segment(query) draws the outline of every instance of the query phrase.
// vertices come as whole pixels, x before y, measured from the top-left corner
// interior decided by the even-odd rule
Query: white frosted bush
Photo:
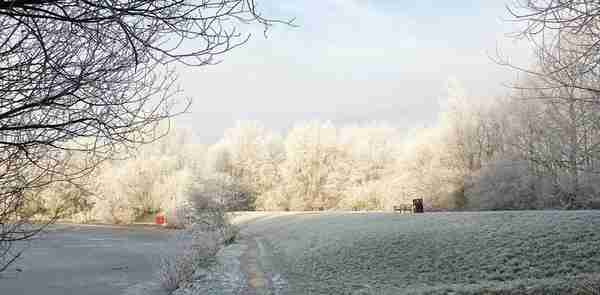
[[[121,224],[134,222],[135,218],[135,212],[129,201],[128,196],[123,187],[121,180],[121,170],[111,165],[106,165],[101,168],[102,170],[92,185],[95,191],[92,201],[94,204],[91,214],[94,219],[109,223],[116,223]]]
[[[257,197],[257,202],[256,206],[258,210],[275,211],[285,211],[289,209],[289,201],[287,197],[287,194],[283,188],[277,188],[272,190],[268,191]]]
[[[534,176],[530,175],[527,170],[527,163],[507,160],[500,160],[483,168],[472,180],[473,186],[468,193],[469,202],[471,207],[475,209],[526,209],[536,207],[536,187],[534,187]]]
[[[213,232],[202,231],[195,227],[192,227],[178,232],[169,245],[175,248],[165,252],[171,254],[163,255],[160,259],[157,276],[163,289],[168,292],[172,292],[178,288],[183,287],[192,280],[196,270],[200,268],[205,268],[213,262],[214,258],[220,247],[220,239],[219,235]]]
[[[163,181],[154,187],[153,194],[161,196],[161,203],[160,207],[166,217],[166,221],[169,226],[180,228],[185,227],[189,222],[185,219],[192,214],[191,210],[191,206],[189,202],[189,194],[191,189],[192,177],[190,171],[184,170],[164,178]]]
[[[176,248],[166,252],[171,254],[161,257],[159,266],[158,277],[164,290],[171,292],[178,288],[182,287],[193,279],[194,274],[198,269],[207,268],[214,260],[216,254],[222,245],[232,242],[238,234],[238,229],[230,221],[223,207],[212,201],[198,197],[190,202],[191,207],[185,206],[179,208],[189,208],[189,210],[177,210],[179,220],[183,222],[185,228],[177,233],[170,245]]]
[[[96,219],[103,222],[118,224],[128,224],[133,222],[136,216],[134,210],[130,207],[126,196],[119,194],[106,194],[96,198],[95,204],[92,210],[92,215]]]

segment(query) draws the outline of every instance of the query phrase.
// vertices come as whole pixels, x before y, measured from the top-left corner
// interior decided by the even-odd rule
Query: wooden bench
[[[396,212],[403,213],[413,213],[413,205],[411,204],[400,204],[402,205],[397,205],[393,206],[393,210]]]
[[[412,203],[413,204],[402,204],[393,206],[393,210],[396,212],[403,213],[407,212],[410,213],[422,213],[424,212],[423,205],[423,199],[414,199]]]

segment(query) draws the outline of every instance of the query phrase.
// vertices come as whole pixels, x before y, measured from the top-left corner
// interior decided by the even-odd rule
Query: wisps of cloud
[[[262,38],[261,28],[257,28],[253,39],[245,46],[226,56],[223,64],[198,70],[182,69],[182,85],[186,92],[195,98],[193,113],[187,120],[201,132],[211,138],[217,136],[237,119],[254,119],[267,122],[274,129],[288,127],[292,120],[330,119],[336,121],[386,121],[400,125],[422,125],[437,117],[440,96],[445,95],[445,84],[449,76],[458,77],[471,95],[489,96],[502,91],[501,82],[512,76],[489,60],[488,54],[494,51],[506,28],[500,21],[503,8],[490,6],[481,0],[475,9],[469,8],[465,0],[463,11],[444,8],[425,10],[419,7],[389,6],[390,1],[376,0],[290,0],[265,3],[265,13],[286,17],[296,17],[297,28],[278,26],[270,31],[267,39]]]

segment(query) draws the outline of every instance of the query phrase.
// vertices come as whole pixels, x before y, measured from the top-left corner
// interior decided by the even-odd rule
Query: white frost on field
[[[232,223],[238,225],[243,226],[258,220],[262,221],[267,220],[274,218],[286,216],[291,216],[301,214],[318,214],[316,213],[312,213],[297,211],[276,212],[266,211],[240,211],[236,212],[232,212],[228,214],[231,219]]]
[[[555,290],[568,287],[568,283],[581,276],[600,274],[600,211],[524,211],[510,212],[441,213],[417,215],[383,214],[347,214],[343,213],[301,214],[257,220],[248,227],[248,231],[261,236],[266,248],[272,252],[271,264],[289,283],[287,294],[423,294],[468,293],[487,290]]]
[[[281,295],[286,294],[285,292],[287,288],[287,281],[280,275],[282,274],[276,274],[271,277],[272,289],[274,295]]]

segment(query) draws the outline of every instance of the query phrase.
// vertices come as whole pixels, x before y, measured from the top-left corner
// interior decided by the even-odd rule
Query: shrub
[[[215,232],[207,232],[194,227],[179,231],[171,244],[174,248],[167,251],[170,254],[163,255],[160,259],[158,271],[158,278],[163,289],[169,293],[179,288],[184,286],[192,280],[196,269],[208,267],[214,260],[215,256],[219,249],[220,242],[220,238]]]
[[[227,214],[228,209],[232,208],[231,202],[235,205],[236,201],[231,199],[228,201],[224,200],[218,192],[210,191],[195,190],[189,193],[188,205],[190,209],[188,213],[188,223],[198,227],[205,231],[210,231],[219,233],[222,237],[224,241],[228,241],[236,231]]]
[[[119,192],[115,192],[112,194],[105,194],[95,198],[95,204],[92,210],[92,214],[97,219],[104,222],[118,224],[125,224],[132,223],[135,219],[135,212],[128,204],[126,196]]]
[[[349,210],[381,210],[385,208],[386,203],[394,203],[385,198],[390,194],[387,189],[388,185],[383,181],[376,181],[350,188],[344,192],[344,196],[338,204],[338,208]]]
[[[288,195],[284,187],[277,187],[258,196],[256,202],[256,207],[258,210],[275,211],[289,211],[290,207]]]
[[[177,220],[184,229],[177,233],[172,243],[176,247],[165,256],[161,257],[158,274],[161,285],[168,293],[184,286],[193,279],[195,271],[200,268],[206,268],[215,261],[215,256],[222,245],[228,244],[234,241],[238,233],[238,228],[231,223],[224,206],[207,197],[203,194],[192,194],[189,202],[180,206],[176,210]]]
[[[471,209],[495,210],[512,209],[530,209],[536,207],[538,191],[540,185],[536,185],[536,179],[528,171],[527,163],[523,162],[515,162],[508,160],[500,160],[481,169],[481,171],[471,179],[473,185],[467,193]]]
[[[221,173],[218,173],[207,178],[200,179],[196,187],[192,189],[191,198],[198,200],[202,199],[206,200],[210,200],[227,210],[249,210],[254,208],[254,201],[255,197],[252,191],[240,183],[238,179]]]

